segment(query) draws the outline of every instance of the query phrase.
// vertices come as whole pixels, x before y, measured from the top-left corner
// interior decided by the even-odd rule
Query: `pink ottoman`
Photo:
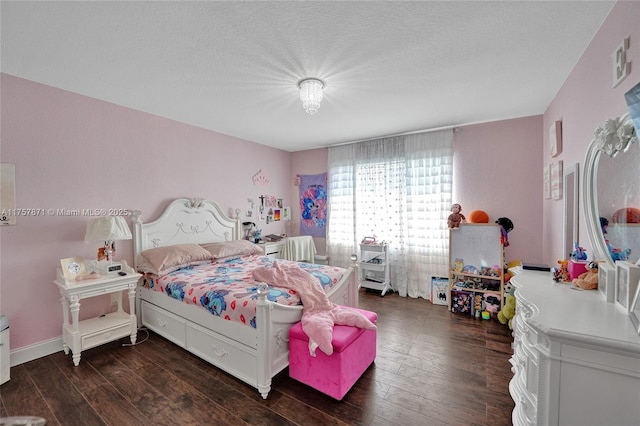
[[[329,357],[318,348],[314,358],[309,354],[308,337],[303,330],[300,322],[290,329],[289,336],[289,376],[314,388],[340,401],[375,359],[376,355],[376,330],[366,330],[355,327],[339,325],[334,326],[332,337],[332,344],[335,352]],[[376,323],[377,314],[373,312],[359,309],[371,322]]]

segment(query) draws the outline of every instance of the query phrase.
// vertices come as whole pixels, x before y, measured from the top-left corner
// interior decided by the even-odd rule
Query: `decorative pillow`
[[[191,265],[195,263],[202,262],[211,261],[211,254],[198,244],[181,244],[156,248],[147,250],[141,253],[144,258],[154,270],[158,272],[158,275],[162,275],[172,268],[178,269],[182,267]]]
[[[241,256],[257,254],[264,254],[263,250],[257,245],[246,240],[236,240],[234,241],[230,241],[202,244],[201,246],[208,251],[209,255],[214,259],[224,258],[231,256]]]

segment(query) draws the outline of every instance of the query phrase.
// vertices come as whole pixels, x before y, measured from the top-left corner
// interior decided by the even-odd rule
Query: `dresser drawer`
[[[186,319],[173,314],[143,300],[141,306],[141,316],[143,324],[158,334],[171,340],[182,347],[186,347]]]

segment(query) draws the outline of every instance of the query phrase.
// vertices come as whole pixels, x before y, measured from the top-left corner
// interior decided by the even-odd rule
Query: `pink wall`
[[[542,116],[522,118],[468,126],[457,129],[454,134],[454,176],[453,201],[462,205],[463,214],[467,215],[474,210],[482,210],[488,213],[491,223],[501,217],[507,217],[513,222],[514,228],[509,234],[510,246],[505,249],[505,261],[522,260],[529,262],[538,263],[542,261],[542,241],[540,233],[542,226],[542,158],[541,154],[542,134]]]
[[[581,175],[584,170],[584,159],[587,147],[593,135],[593,131],[607,119],[619,116],[628,111],[624,99],[624,93],[640,81],[640,3],[621,1],[616,4],[568,78],[544,114],[543,129],[549,129],[554,120],[562,120],[563,138],[563,146],[562,153],[554,159],[550,158],[548,130],[544,131],[544,165],[557,160],[563,161],[563,166],[580,163]],[[563,201],[544,200],[543,251],[546,263],[553,264],[565,257],[562,252],[562,233]],[[617,87],[612,88],[613,75],[612,54],[623,40],[630,37],[630,48],[627,54],[632,63],[630,75]],[[582,207],[580,213],[579,241],[587,250],[587,254],[591,253]]]
[[[199,197],[217,200],[225,210],[248,207],[247,198],[265,194],[279,196],[289,205],[292,185],[289,153],[28,81],[1,74],[2,142],[1,161],[15,164],[17,207],[51,209],[141,209],[145,222],[156,218],[171,199],[179,197]],[[19,217],[17,225],[1,227],[0,312],[11,320],[11,350],[61,336],[62,315],[59,294],[53,282],[60,259],[78,255],[93,259],[99,245],[84,245],[84,229],[90,217],[47,216],[43,217]],[[107,297],[83,300],[81,317],[105,312],[109,302]],[[117,257],[132,261],[132,242],[118,243]],[[270,178],[269,186],[253,186],[252,176],[260,169]],[[261,225],[267,234],[284,232],[284,223]]]

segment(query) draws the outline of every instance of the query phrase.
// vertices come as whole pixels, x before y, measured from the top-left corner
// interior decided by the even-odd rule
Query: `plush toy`
[[[558,264],[561,265],[557,268],[553,268],[553,279],[556,283],[561,281],[566,282],[571,281],[569,280],[568,267],[568,261],[566,260],[558,260]]]
[[[481,317],[482,307],[482,295],[476,294],[474,298],[474,307],[475,315],[476,319]]]
[[[448,227],[452,229],[459,228],[460,223],[466,223],[466,218],[461,212],[461,205],[456,203],[451,206],[451,213],[448,218]]]
[[[515,315],[516,305],[516,299],[514,295],[510,294],[506,296],[506,302],[504,306],[498,313],[497,318],[498,316],[498,321],[502,324],[508,325],[511,330],[512,328],[512,319]]]
[[[596,262],[590,262],[586,267],[586,272],[581,274],[576,278],[572,281],[574,286],[581,288],[585,290],[593,290],[598,288],[598,266]]]
[[[574,260],[583,261],[587,260],[587,256],[586,251],[584,248],[580,247],[577,241],[574,245],[574,250],[570,253],[570,258]]]
[[[501,217],[494,222],[499,224],[501,228],[501,242],[505,248],[509,246],[508,237],[508,233],[514,228],[513,223],[510,219],[505,217]]]

